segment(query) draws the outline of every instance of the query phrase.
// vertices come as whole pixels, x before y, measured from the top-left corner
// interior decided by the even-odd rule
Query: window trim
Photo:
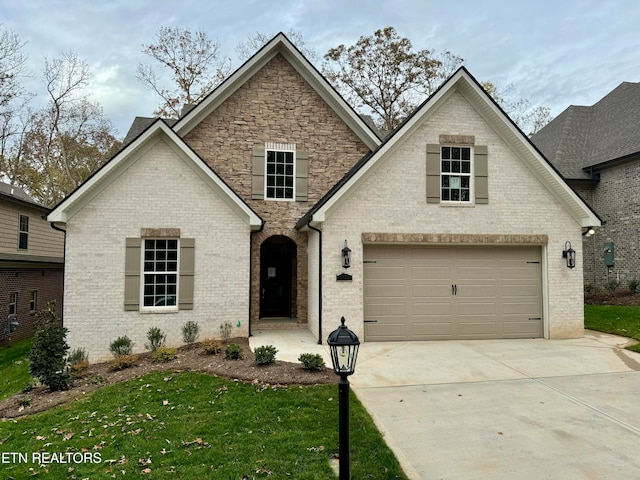
[[[444,206],[471,206],[475,205],[475,150],[473,145],[447,144],[440,144],[439,166],[440,178],[439,184],[440,188],[439,194],[440,198],[440,204]],[[442,149],[447,148],[468,148],[470,152],[470,170],[468,173],[456,172],[442,172],[442,165],[443,160],[442,155]],[[465,177],[469,177],[469,200],[442,200],[442,183],[443,175],[455,176],[460,178]]]
[[[264,179],[263,183],[264,193],[264,200],[269,201],[275,201],[296,202],[297,163],[296,144],[284,144],[269,142],[265,143],[264,158]],[[293,169],[291,177],[292,179],[292,194],[290,198],[284,198],[270,197],[268,194],[268,179],[270,174],[268,172],[268,155],[270,151],[275,152],[288,152],[292,153],[292,165]]]
[[[29,309],[30,313],[35,313],[37,310],[37,304],[38,290],[31,290],[31,298],[29,304]]]
[[[139,291],[139,312],[166,313],[171,313],[179,311],[181,266],[180,264],[181,250],[180,237],[172,237],[155,236],[151,237],[144,237],[140,238],[140,268]],[[145,271],[145,242],[148,240],[156,241],[159,240],[176,240],[176,248],[177,256],[175,272],[165,272],[171,274],[175,273],[176,277],[176,282],[175,305],[161,306],[144,306],[145,275],[150,273]],[[157,272],[152,273],[157,275]]]
[[[8,307],[9,316],[13,316],[17,315],[18,303],[18,292],[13,292],[9,294],[9,298]]]
[[[18,250],[28,250],[29,223],[29,216],[21,214],[19,214],[18,231]],[[23,219],[25,219],[26,226],[26,230],[23,230]],[[24,239],[24,248],[23,246],[23,237]]]

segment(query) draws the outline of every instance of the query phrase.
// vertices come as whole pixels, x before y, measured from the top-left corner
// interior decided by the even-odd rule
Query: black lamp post
[[[342,317],[340,326],[330,334],[327,340],[330,349],[334,372],[340,376],[339,387],[339,480],[350,480],[349,437],[349,387],[348,376],[354,373],[357,356],[360,342],[355,333],[348,329],[345,324],[345,318]]]

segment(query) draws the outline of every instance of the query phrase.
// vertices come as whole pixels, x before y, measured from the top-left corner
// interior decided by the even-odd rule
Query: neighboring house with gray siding
[[[362,341],[470,338],[574,338],[583,334],[582,268],[569,269],[561,255],[566,241],[579,244],[583,227],[600,224],[596,215],[570,188],[464,68],[459,70],[397,130],[383,140],[367,121],[357,114],[283,34],[277,35],[199,104],[171,124],[161,120],[137,119],[123,149],[50,213],[48,220],[67,231],[65,301],[65,322],[72,347],[85,347],[93,360],[108,357],[108,346],[116,337],[127,334],[141,350],[150,326],[166,331],[170,345],[181,343],[180,329],[187,320],[198,321],[203,337],[218,336],[221,324],[231,323],[234,335],[246,336],[264,328],[307,328],[323,343],[343,315]],[[345,246],[351,250],[351,263],[344,269],[341,255]]]
[[[59,313],[62,308],[64,233],[53,229],[46,219],[49,209],[38,204],[18,187],[0,182],[0,344],[7,344],[13,341],[33,335],[35,328],[34,316],[36,311],[42,309],[49,301],[54,300],[58,303]]]
[[[584,282],[586,287],[601,291],[610,282],[620,282],[620,288],[627,288],[629,281],[640,280],[640,83],[624,82],[592,106],[570,106],[551,122],[530,139],[572,186],[599,215],[604,225],[592,235],[583,236]]]

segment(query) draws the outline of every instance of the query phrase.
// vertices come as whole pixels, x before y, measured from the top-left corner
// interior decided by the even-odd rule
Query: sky
[[[533,105],[548,106],[555,117],[570,105],[592,105],[621,83],[640,81],[640,3],[636,0],[467,0],[224,0],[0,0],[0,27],[16,33],[24,43],[31,77],[24,79],[27,89],[36,94],[36,101],[45,102],[45,89],[41,81],[44,58],[56,59],[64,52],[74,52],[88,63],[92,76],[87,92],[102,105],[105,114],[114,124],[120,137],[124,136],[135,116],[149,116],[160,103],[159,98],[135,77],[139,63],[153,63],[142,51],[144,44],[154,43],[159,27],[178,27],[204,31],[220,44],[221,52],[231,59],[234,69],[242,64],[235,48],[257,32],[267,34],[294,31],[302,35],[306,46],[322,55],[334,46],[354,44],[360,36],[370,36],[378,29],[393,25],[399,35],[410,39],[415,50],[428,48],[441,52],[447,50],[463,58],[465,66],[480,81],[490,81],[499,86],[513,85],[518,97],[527,98]]]

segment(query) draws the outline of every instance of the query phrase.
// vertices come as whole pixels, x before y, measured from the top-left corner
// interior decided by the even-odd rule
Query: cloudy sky
[[[44,87],[38,80],[45,57],[56,58],[63,52],[74,52],[87,61],[93,76],[89,89],[123,137],[135,115],[150,116],[159,100],[135,78],[136,65],[150,61],[141,51],[142,45],[153,42],[159,26],[167,26],[203,30],[220,43],[223,53],[239,66],[235,47],[256,32],[273,34],[293,30],[301,34],[307,46],[322,54],[338,44],[352,45],[361,35],[370,35],[377,29],[390,26],[412,41],[415,49],[448,50],[465,59],[465,65],[479,81],[489,80],[502,87],[513,83],[519,96],[529,99],[533,104],[548,106],[556,116],[569,105],[592,105],[623,81],[640,82],[640,3],[636,0],[447,0],[179,0],[0,0],[0,26],[17,34],[25,42],[32,78],[28,81],[29,89],[43,99]]]

